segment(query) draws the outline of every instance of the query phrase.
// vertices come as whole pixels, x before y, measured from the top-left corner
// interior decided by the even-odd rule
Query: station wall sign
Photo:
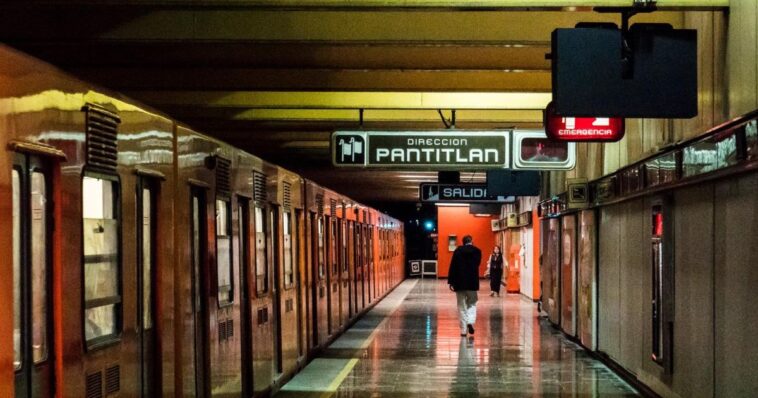
[[[625,131],[624,118],[612,117],[570,117],[560,116],[555,113],[555,109],[552,102],[547,105],[544,122],[547,137],[552,140],[561,141],[584,142],[616,142],[623,138]]]
[[[574,168],[576,163],[576,144],[572,142],[550,140],[547,136],[544,130],[515,130],[513,133],[513,169],[524,170],[570,170]]]
[[[422,183],[419,188],[419,197],[422,202],[447,203],[515,203],[515,196],[489,196],[487,190],[487,184],[460,183],[456,184]]]
[[[346,167],[361,167],[395,169],[409,169],[450,170],[473,169],[481,170],[510,167],[510,131],[496,131],[450,130],[430,131],[337,131],[332,134],[331,141],[332,162],[335,166]]]

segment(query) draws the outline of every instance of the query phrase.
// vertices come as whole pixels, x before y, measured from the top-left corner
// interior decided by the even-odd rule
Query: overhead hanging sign
[[[572,142],[558,141],[553,141],[547,138],[544,130],[515,130],[513,133],[513,169],[524,170],[570,170],[574,168],[576,163],[576,144]]]
[[[515,203],[515,196],[489,196],[487,190],[487,184],[460,183],[456,184],[422,183],[419,188],[419,197],[421,202],[448,203]]]
[[[559,141],[590,142],[616,142],[623,138],[625,131],[624,118],[612,117],[571,117],[559,116],[555,113],[555,109],[552,102],[547,105],[544,122],[547,137],[553,140]]]
[[[332,163],[339,167],[360,167],[398,169],[410,168],[421,169],[444,170],[509,168],[510,164],[510,131],[441,130],[439,131],[337,131],[332,134],[331,141]]]
[[[527,196],[537,196],[540,192],[540,171],[506,170],[488,170],[486,174],[487,176],[487,187],[490,195]]]

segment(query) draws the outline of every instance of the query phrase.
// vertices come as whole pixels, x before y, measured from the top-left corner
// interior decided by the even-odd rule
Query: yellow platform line
[[[299,397],[308,396],[323,398],[328,398],[334,395],[339,387],[353,370],[360,358],[352,357],[345,362],[328,385],[320,389],[310,384],[318,380],[307,381],[315,375],[319,375],[322,380],[328,374],[333,374],[339,363],[344,361],[343,359],[315,358],[311,363],[282,388],[276,397],[287,397],[290,393]],[[383,318],[366,338],[357,346],[352,347],[358,352],[367,349],[388,320],[395,312],[418,282],[417,278],[405,281],[394,291],[374,307],[367,315],[377,311],[386,311],[385,306],[391,306],[391,310],[387,311]],[[355,327],[360,325],[361,320],[333,343],[331,347],[338,344],[343,338],[349,339],[348,333]],[[326,369],[315,369],[326,366]]]

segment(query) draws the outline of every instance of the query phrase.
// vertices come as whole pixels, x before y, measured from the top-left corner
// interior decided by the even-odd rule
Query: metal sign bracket
[[[595,7],[594,11],[601,13],[620,13],[622,22],[621,27],[621,51],[622,77],[625,79],[631,79],[634,73],[633,66],[634,50],[630,47],[629,32],[629,20],[635,15],[641,13],[650,13],[657,10],[656,0],[634,0],[632,7]]]

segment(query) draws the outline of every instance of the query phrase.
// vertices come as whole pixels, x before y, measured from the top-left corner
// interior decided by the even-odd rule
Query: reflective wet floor
[[[604,396],[637,396],[636,391],[600,362],[592,358],[578,345],[566,339],[545,321],[538,318],[536,305],[517,293],[490,298],[486,280],[482,282],[477,309],[478,314],[473,337],[461,337],[457,317],[455,295],[448,290],[445,280],[407,280],[358,322],[285,386],[278,396],[293,397],[319,396],[356,397],[445,397],[562,396],[581,397]]]

